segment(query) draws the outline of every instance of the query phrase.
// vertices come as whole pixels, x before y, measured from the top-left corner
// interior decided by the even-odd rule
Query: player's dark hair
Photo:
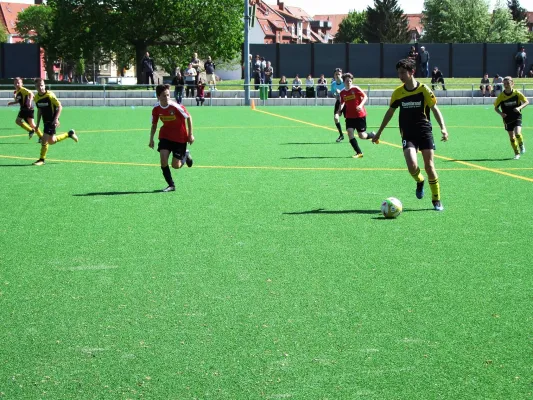
[[[402,68],[411,72],[414,72],[416,69],[416,65],[414,60],[410,59],[401,59],[396,65],[396,70]]]
[[[168,84],[158,84],[156,88],[156,96],[159,97],[161,93],[162,93],[166,90],[169,90],[170,92],[170,85]]]
[[[45,80],[41,78],[36,78],[34,81],[35,84],[39,84]]]
[[[344,83],[345,79],[349,78],[352,79],[353,79],[353,75],[351,73],[347,72],[348,73],[344,73],[342,76],[342,80]]]
[[[16,77],[15,76],[14,81],[22,81],[24,80],[20,77]]]

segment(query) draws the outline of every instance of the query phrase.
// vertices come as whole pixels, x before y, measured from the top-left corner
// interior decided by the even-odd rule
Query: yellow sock
[[[35,131],[35,132],[39,138],[42,138],[43,136],[43,134],[39,127],[37,127]]]
[[[523,138],[522,134],[515,134],[516,139],[519,146],[522,146],[523,144]]]
[[[42,144],[41,149],[40,155],[40,159],[45,160],[48,149],[48,143],[44,143],[46,144]]]
[[[519,154],[518,145],[516,139],[512,138],[514,139],[511,139],[511,145],[514,151],[515,155]]]
[[[34,131],[33,130],[27,123],[23,121],[21,124],[21,127],[28,132]]]
[[[57,142],[59,142],[67,138],[68,138],[68,133],[62,133],[64,134],[56,135]]]
[[[432,194],[432,201],[435,201],[440,200],[440,185],[437,177],[433,180],[429,179],[428,181]]]
[[[424,181],[424,177],[422,176],[420,168],[418,167],[416,171],[413,173],[411,173],[412,176],[416,182],[419,182]]]

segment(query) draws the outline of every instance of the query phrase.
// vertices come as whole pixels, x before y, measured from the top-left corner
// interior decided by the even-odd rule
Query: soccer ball
[[[386,199],[381,203],[381,211],[384,217],[387,218],[395,218],[401,214],[403,207],[401,201],[396,198],[392,197],[390,197]]]

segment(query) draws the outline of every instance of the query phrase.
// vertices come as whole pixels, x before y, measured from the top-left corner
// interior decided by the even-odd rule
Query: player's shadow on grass
[[[375,219],[380,219],[387,220],[381,214],[379,210],[372,209],[370,210],[356,210],[358,209],[352,210],[328,210],[321,208],[317,209],[298,212],[284,212],[283,215],[297,215],[320,214],[361,214],[376,215]],[[433,208],[428,208],[426,209],[404,209],[403,213],[415,212],[424,211],[434,211]]]
[[[296,215],[317,214],[349,214],[353,213],[360,214],[377,214],[380,212],[377,210],[328,210],[320,208],[321,209],[316,209],[312,210],[297,212],[285,212],[282,214],[287,215]]]
[[[77,197],[96,196],[109,196],[124,195],[145,194],[158,193],[162,193],[162,191],[160,190],[155,190],[151,191],[130,191],[120,192],[116,191],[104,192],[94,192],[82,194],[74,194],[73,196]]]
[[[460,161],[467,162],[497,162],[513,160],[515,159],[513,157],[509,157],[507,158],[492,158],[472,159],[456,159],[446,160],[446,162],[456,162]]]
[[[290,160],[294,160],[317,159],[341,159],[352,158],[350,157],[344,156],[340,157],[336,157],[318,156],[314,156],[306,157],[300,156],[297,156],[293,157],[286,157],[281,159]]]
[[[33,166],[32,164],[0,164],[0,167],[26,167]]]
[[[280,145],[331,145],[329,144],[337,145],[337,143],[335,142],[291,142],[287,143],[280,143]]]
[[[0,145],[26,145],[30,144],[31,146],[32,142],[27,141],[29,142],[24,143],[22,142],[0,142]]]

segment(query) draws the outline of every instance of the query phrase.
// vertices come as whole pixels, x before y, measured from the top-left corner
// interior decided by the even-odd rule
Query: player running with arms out
[[[161,120],[163,124],[159,131],[159,142],[157,150],[159,151],[161,167],[163,175],[168,185],[162,192],[168,192],[175,191],[175,186],[168,163],[171,152],[172,154],[172,168],[179,169],[185,164],[192,168],[193,162],[187,149],[187,143],[192,144],[194,141],[192,119],[186,108],[182,105],[170,100],[170,86],[166,84],[156,86],[156,94],[159,101],[153,108],[152,113],[152,124],[150,134],[149,147],[154,149],[154,136],[157,129],[158,120]]]
[[[74,130],[70,130],[66,133],[56,135],[56,128],[60,126],[59,119],[62,109],[62,105],[56,97],[54,93],[46,90],[44,79],[38,78],[35,81],[35,85],[37,93],[34,99],[37,107],[37,121],[36,126],[39,127],[41,119],[42,118],[44,125],[44,133],[41,139],[41,147],[40,158],[32,165],[44,165],[49,144],[50,146],[67,138],[71,138],[76,142],[78,142],[78,138]]]
[[[339,114],[337,114],[337,109],[338,111],[340,105],[339,94],[342,89],[344,89],[344,83],[342,80],[342,68],[336,68],[334,72],[334,77],[331,83],[331,91],[332,95],[336,98],[336,102],[334,106],[334,122],[339,132],[339,136],[335,142],[340,142],[344,140],[344,136],[342,128],[340,123]]]
[[[30,140],[36,132],[39,137],[42,137],[42,134],[36,126],[34,122],[34,109],[32,104],[34,96],[32,92],[23,87],[23,83],[22,78],[16,77],[14,80],[15,93],[14,94],[14,101],[8,102],[8,106],[18,104],[21,106],[15,123],[28,132],[29,136]]]
[[[340,91],[339,96],[339,108],[335,115],[339,115],[342,109],[344,112],[347,130],[350,142],[356,154],[352,158],[362,158],[363,154],[354,135],[354,130],[356,130],[360,139],[370,139],[374,138],[375,134],[374,132],[366,133],[366,110],[364,106],[368,99],[367,95],[358,86],[352,85],[353,79],[353,75],[350,73],[346,73],[341,76],[344,84],[344,89]]]
[[[499,94],[494,103],[495,111],[503,118],[505,129],[508,133],[514,153],[515,153],[514,159],[519,159],[521,154],[525,153],[526,149],[523,140],[523,136],[521,132],[522,120],[522,115],[521,110],[527,106],[529,102],[523,94],[514,88],[514,82],[512,77],[508,76],[503,79],[504,90]]]
[[[404,155],[407,165],[408,171],[417,183],[416,192],[416,197],[421,200],[424,195],[424,178],[418,165],[417,156],[417,150],[421,151],[432,194],[432,201],[435,211],[443,211],[440,194],[440,185],[434,163],[434,153],[435,147],[429,111],[430,108],[441,129],[442,141],[448,141],[448,133],[441,113],[436,104],[437,100],[429,87],[415,80],[415,61],[407,59],[398,61],[396,67],[399,79],[404,83],[393,92],[390,102],[390,107],[384,116],[383,121],[378,131],[372,141],[377,144],[383,131],[393,116],[397,108],[400,108],[399,125]]]

